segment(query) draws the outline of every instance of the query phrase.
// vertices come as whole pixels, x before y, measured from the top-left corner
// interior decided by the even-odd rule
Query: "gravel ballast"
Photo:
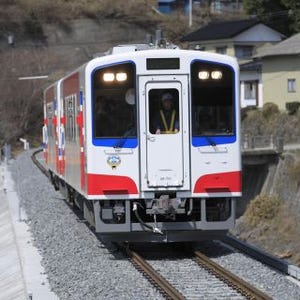
[[[110,245],[106,245],[99,241],[86,224],[80,221],[76,215],[64,201],[62,195],[54,189],[47,179],[32,162],[30,156],[32,152],[24,152],[11,163],[10,169],[18,191],[21,203],[26,212],[28,222],[34,238],[34,244],[39,250],[43,258],[42,263],[46,271],[51,288],[57,294],[60,299],[157,299],[164,299],[152,286],[132,265],[132,264]]]
[[[253,259],[229,246],[216,242],[205,245],[199,246],[199,250],[223,267],[265,293],[274,299],[281,300],[295,300],[300,299],[300,282],[296,285],[297,280],[287,276],[276,270],[254,259]]]
[[[32,162],[30,156],[32,152],[24,152],[11,163],[10,169],[20,197],[22,207],[26,210],[27,220],[34,238],[34,244],[39,250],[43,258],[42,262],[48,277],[51,288],[57,294],[60,299],[163,299],[160,293],[134,268],[130,262],[111,245],[102,243],[68,206],[59,192],[55,192],[49,181]],[[210,248],[209,253],[219,263],[265,291],[275,299],[300,299],[300,287],[287,279],[285,275],[275,271],[241,254],[228,251],[224,253],[214,253]],[[165,262],[158,262],[163,268],[164,273],[174,273],[174,265],[168,270]]]

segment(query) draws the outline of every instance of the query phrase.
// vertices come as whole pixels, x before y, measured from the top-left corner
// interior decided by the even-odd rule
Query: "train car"
[[[81,208],[85,217],[98,233],[111,240],[142,241],[157,241],[161,242],[197,240],[215,237],[226,233],[235,224],[235,204],[241,193],[240,113],[239,98],[239,68],[235,59],[228,56],[198,51],[178,49],[172,45],[166,44],[162,47],[150,45],[117,46],[104,56],[95,58],[46,89],[44,100],[45,121],[43,130],[45,158],[54,186],[65,194],[67,200]]]
[[[58,96],[57,83],[47,88],[44,93],[44,120],[43,135],[44,155],[44,159],[50,170],[53,170],[53,172],[57,173],[59,169],[58,152],[58,135],[59,137],[57,130],[59,127],[57,123],[58,119],[57,117],[58,113],[57,106],[57,100]]]

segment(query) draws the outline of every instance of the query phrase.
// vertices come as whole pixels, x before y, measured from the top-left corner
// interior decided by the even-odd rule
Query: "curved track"
[[[192,259],[210,274],[216,277],[228,286],[236,291],[241,295],[247,299],[271,299],[271,298],[251,285],[214,262],[199,251],[196,251],[192,253]],[[148,280],[157,288],[158,288],[162,295],[168,299],[186,299],[186,297],[165,278],[158,272],[139,254],[135,251],[131,250],[128,246],[122,248],[126,253],[130,260],[137,269],[145,275]],[[48,172],[36,156],[43,150],[38,150],[33,153],[31,158],[36,166],[40,169],[42,173],[48,177],[50,177]],[[191,253],[183,254],[190,259]],[[204,282],[199,282],[198,285],[206,283]],[[191,279],[194,274],[189,274]],[[177,276],[180,278],[180,274]]]
[[[40,162],[37,158],[36,156],[43,151],[43,149],[39,149],[35,151],[34,151],[31,157],[31,158],[33,162],[40,170],[43,174],[49,178],[50,178],[49,172],[45,168]]]

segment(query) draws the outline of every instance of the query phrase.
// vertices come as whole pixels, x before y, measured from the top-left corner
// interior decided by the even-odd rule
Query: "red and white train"
[[[54,186],[65,194],[67,200],[74,203],[82,209],[85,217],[96,231],[112,240],[167,241],[184,241],[215,237],[233,227],[235,222],[235,202],[241,195],[240,113],[239,100],[239,68],[235,59],[227,56],[198,51],[181,50],[171,45],[161,48],[150,45],[115,46],[109,54],[93,59],[46,89],[44,93],[44,122],[43,133],[44,155]]]

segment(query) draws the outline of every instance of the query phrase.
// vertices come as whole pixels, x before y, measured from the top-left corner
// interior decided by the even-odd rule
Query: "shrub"
[[[291,180],[296,181],[298,184],[300,181],[300,162],[299,160],[297,161],[291,166],[290,167],[288,171],[288,174]]]
[[[36,18],[34,14],[30,14],[32,15],[23,22],[25,23],[23,23],[26,34],[27,34],[33,39],[40,40],[44,40],[44,34],[41,22]]]
[[[266,195],[260,195],[255,198],[255,199],[251,201],[246,211],[245,216],[250,225],[255,226],[261,222],[262,221],[270,220],[274,218],[277,214],[279,210],[280,206],[280,201],[277,197]]]
[[[286,109],[290,115],[295,114],[298,110],[300,106],[300,102],[296,102],[297,101],[293,102],[287,102],[286,105]]]
[[[266,103],[263,105],[262,112],[263,116],[265,119],[269,119],[274,117],[275,116],[279,113],[279,109],[277,105],[273,103]]]
[[[253,110],[257,110],[257,107],[255,106],[248,106],[241,109],[241,119],[242,121],[247,117],[249,112]]]
[[[247,110],[244,116],[243,115],[244,118],[242,124],[242,130],[243,134],[248,134],[254,136],[259,135],[263,135],[266,123],[261,111],[256,109],[257,110]]]

